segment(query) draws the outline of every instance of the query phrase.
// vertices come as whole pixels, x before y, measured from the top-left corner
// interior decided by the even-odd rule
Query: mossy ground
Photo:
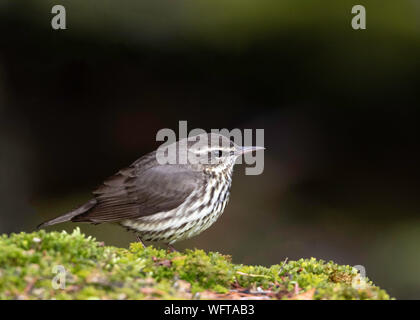
[[[75,229],[72,234],[43,231],[0,236],[0,299],[235,299],[239,298],[260,299],[389,299],[388,294],[367,280],[360,277],[356,269],[312,258],[280,263],[269,267],[233,264],[230,257],[212,252],[206,253],[201,250],[187,250],[183,252],[169,252],[149,246],[144,249],[140,243],[134,243],[127,249],[108,246],[80,233],[80,229]],[[65,287],[53,289],[53,282],[59,284],[53,267],[62,266],[66,269]]]

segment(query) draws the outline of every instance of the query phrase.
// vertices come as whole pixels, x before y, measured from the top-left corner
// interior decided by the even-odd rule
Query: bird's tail
[[[76,209],[58,217],[47,221],[37,226],[37,230],[38,229],[48,226],[54,225],[56,224],[65,222],[70,221],[75,217],[84,213],[85,213],[95,206],[97,202],[96,199],[91,199],[91,200]]]

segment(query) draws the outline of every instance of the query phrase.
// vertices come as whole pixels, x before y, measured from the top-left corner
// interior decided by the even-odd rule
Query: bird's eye
[[[220,158],[221,156],[222,158],[223,152],[220,150],[214,150],[213,152],[215,156]]]

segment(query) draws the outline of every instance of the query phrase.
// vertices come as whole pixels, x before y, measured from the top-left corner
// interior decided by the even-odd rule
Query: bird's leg
[[[170,250],[172,252],[177,252],[179,251],[175,249],[171,244],[167,244],[168,250]]]
[[[146,247],[146,246],[139,235],[136,235],[136,241],[141,243],[142,244],[145,249]]]

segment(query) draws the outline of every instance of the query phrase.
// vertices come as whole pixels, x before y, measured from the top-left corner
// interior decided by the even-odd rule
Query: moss
[[[149,246],[144,249],[140,243],[134,243],[127,249],[106,246],[92,238],[81,234],[77,227],[71,234],[44,231],[6,235],[0,236],[0,299],[188,299],[197,298],[226,299],[230,298],[305,299],[389,299],[388,294],[367,280],[360,277],[356,269],[312,258],[286,262],[268,267],[233,264],[230,257],[213,252],[206,253],[201,250],[189,250],[171,253]],[[65,269],[65,287],[54,289],[52,280],[57,276],[53,268],[62,265]]]

